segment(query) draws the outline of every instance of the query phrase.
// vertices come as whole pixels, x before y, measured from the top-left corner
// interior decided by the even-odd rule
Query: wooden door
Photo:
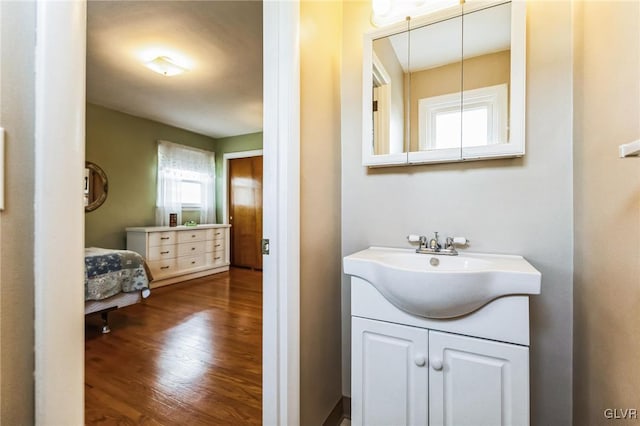
[[[256,156],[229,160],[228,184],[229,204],[229,222],[232,226],[230,232],[231,265],[256,269],[262,269],[261,241],[262,237],[262,192],[263,156]]]

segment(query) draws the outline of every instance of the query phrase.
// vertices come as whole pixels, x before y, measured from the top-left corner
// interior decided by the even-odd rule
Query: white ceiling
[[[262,1],[106,1],[89,1],[87,31],[87,98],[89,102],[134,115],[165,123],[216,138],[262,131]],[[190,65],[191,71],[178,76],[166,77],[151,71],[143,65],[145,56],[149,60],[162,55],[178,60],[182,57]]]

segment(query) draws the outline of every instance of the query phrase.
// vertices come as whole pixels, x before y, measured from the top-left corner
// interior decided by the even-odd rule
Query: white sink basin
[[[465,315],[478,309],[496,298],[509,295],[539,294],[541,286],[541,274],[521,256],[471,253],[462,253],[457,256],[447,256],[415,253],[412,249],[400,249],[372,247],[344,258],[344,270],[346,274],[362,278],[372,284],[389,301],[402,310],[415,315],[430,318],[450,318]]]

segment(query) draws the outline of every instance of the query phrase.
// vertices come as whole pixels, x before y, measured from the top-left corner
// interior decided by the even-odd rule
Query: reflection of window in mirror
[[[106,174],[100,167],[93,163],[87,161],[85,162],[83,195],[85,210],[85,212],[91,212],[101,206],[106,201],[108,190],[108,183]]]
[[[460,122],[459,116],[455,116],[453,109],[460,108],[460,94],[462,90],[463,74],[462,60],[463,54],[462,48],[463,44],[462,17],[457,17],[412,29],[410,33],[411,42],[410,59],[410,106],[409,111],[410,133],[409,140],[410,152],[449,148],[460,149],[460,138],[453,134],[447,139],[443,139],[446,135],[445,127],[440,128],[440,137],[437,144],[426,145],[425,141],[435,140],[434,135],[426,139],[424,116],[420,110],[420,105],[426,99],[438,99],[442,96],[451,95],[452,99],[446,98],[442,101],[447,105],[440,105],[440,121],[444,120],[455,126],[455,121]],[[444,115],[445,111],[451,114]]]
[[[502,84],[462,92],[462,97],[460,92],[426,98],[419,99],[419,150],[426,150],[454,148],[459,146],[457,141],[462,140],[462,147],[484,146],[507,142],[507,125],[508,107],[507,84]]]
[[[85,167],[84,172],[84,188],[83,192],[84,196],[84,206],[86,207],[89,203],[89,181],[90,171],[89,169]]]

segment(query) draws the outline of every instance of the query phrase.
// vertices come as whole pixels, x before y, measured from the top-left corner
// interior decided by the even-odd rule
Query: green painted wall
[[[125,228],[132,226],[151,226],[155,224],[156,177],[157,159],[157,140],[161,139],[208,150],[215,150],[215,139],[160,123],[122,113],[92,104],[87,104],[86,117],[86,160],[95,163],[105,171],[109,184],[108,196],[104,204],[96,210],[85,214],[85,245],[119,249],[126,248],[126,237]]]
[[[215,143],[214,148],[216,159],[216,210],[217,218],[220,223],[224,222],[222,215],[222,189],[223,181],[222,177],[223,165],[223,157],[224,153],[258,150],[263,148],[263,132],[249,134],[230,137],[217,139]]]

